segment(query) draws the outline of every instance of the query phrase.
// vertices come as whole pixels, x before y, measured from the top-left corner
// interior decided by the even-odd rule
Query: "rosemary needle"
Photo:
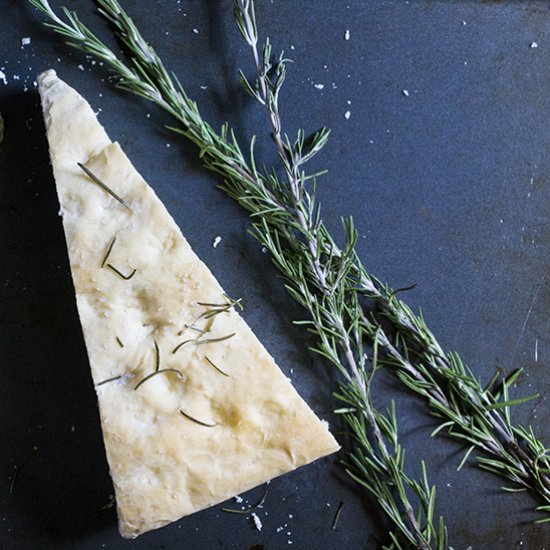
[[[222,512],[237,514],[247,514],[254,510],[262,507],[265,502],[268,492],[267,486],[265,488],[264,493],[260,500],[254,505],[246,509],[242,510],[238,509],[224,508],[221,509]]]
[[[150,374],[141,380],[134,388],[134,390],[136,390],[144,383],[157,375],[167,373],[172,373],[176,374],[181,378],[179,379],[185,380],[184,376],[179,370],[171,368],[166,368],[164,369],[156,370],[156,371]]]
[[[155,372],[159,372],[160,364],[160,353],[158,344],[155,338],[153,338],[155,351]]]
[[[227,335],[220,337],[204,339],[188,339],[184,341],[179,344],[172,350],[172,354],[174,354],[182,347],[187,343],[192,342],[196,345],[208,344],[213,343],[220,342],[231,338],[236,335],[236,333],[232,333]]]
[[[125,347],[124,344],[121,339],[117,336],[116,335],[115,339],[118,344],[121,348],[124,348]]]
[[[123,279],[126,280],[130,280],[135,274],[137,270],[133,269],[131,273],[127,275],[125,275],[116,268],[111,264],[110,263],[105,266],[109,268]]]
[[[184,417],[202,426],[207,427],[214,427],[218,425],[215,423],[207,423],[197,419],[188,414],[182,410],[179,410],[180,414]]]
[[[105,384],[110,382],[115,381],[122,378],[122,375],[118,375],[118,376],[113,377],[102,381],[96,384],[96,387],[98,387]]]
[[[332,530],[336,530],[340,517],[344,503],[345,502],[341,501],[336,511],[331,528]]]
[[[9,494],[13,494],[14,490],[15,484],[19,476],[20,472],[22,468],[26,462],[23,463],[15,466],[14,471],[14,473],[9,486]]]
[[[86,167],[82,163],[78,162],[78,166],[85,172],[87,176],[106,192],[110,195],[122,205],[127,208],[130,209],[129,205],[124,200],[105,184]]]
[[[204,358],[207,363],[211,366],[217,371],[223,375],[227,377],[230,377],[230,375],[225,372],[221,369],[206,356]]]
[[[116,234],[115,236],[110,243],[101,263],[101,268],[103,268],[112,250],[117,238]]]

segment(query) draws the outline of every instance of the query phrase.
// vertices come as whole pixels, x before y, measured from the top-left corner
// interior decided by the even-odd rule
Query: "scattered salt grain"
[[[198,34],[199,32],[199,30],[195,28],[193,28],[193,33]]]
[[[351,31],[347,30],[345,32],[344,38],[346,41],[350,39],[350,32]]]
[[[78,66],[78,70],[79,68],[82,72],[83,71],[85,70],[82,64],[79,64]]]
[[[0,81],[1,81],[5,84],[3,85],[7,85],[7,80],[6,76],[4,72],[0,70]]]
[[[251,515],[254,522],[255,526],[258,531],[261,531],[263,526],[261,521],[259,517],[254,513],[251,514]]]
[[[345,112],[344,116],[348,121],[351,115],[351,112],[349,110]]]
[[[237,494],[234,498],[235,502],[237,503],[241,503],[243,502],[243,498],[238,495]]]
[[[533,42],[530,44],[530,48],[538,48],[538,44],[537,42]]]
[[[23,47],[30,44],[31,42],[31,38],[29,37],[24,37],[21,39],[21,43],[22,47]]]
[[[324,89],[324,85],[322,84],[315,84],[314,86],[315,88],[320,90]]]
[[[213,242],[212,246],[215,248],[218,246],[222,239],[220,236],[216,236]]]
[[[404,90],[403,88],[402,93],[405,97],[409,97],[409,91],[405,89]]]

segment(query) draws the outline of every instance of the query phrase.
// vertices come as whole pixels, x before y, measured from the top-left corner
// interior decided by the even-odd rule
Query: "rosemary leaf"
[[[181,380],[185,380],[185,378],[179,370],[171,368],[167,368],[163,369],[157,370],[147,376],[140,381],[138,383],[134,388],[135,391],[146,382],[156,376],[160,374],[171,373],[177,374]]]
[[[336,530],[340,517],[344,503],[345,502],[341,501],[336,511],[331,528],[332,530]]]
[[[221,374],[227,377],[231,376],[225,372],[221,369],[206,356],[204,358],[207,363],[211,366],[217,371]]]
[[[129,205],[119,196],[111,189],[92,173],[86,166],[79,162],[78,161],[78,166],[82,169],[89,178],[122,205],[127,208],[130,209]]]
[[[111,264],[110,263],[105,265],[123,279],[126,280],[130,280],[135,274],[137,270],[133,269],[128,275],[125,275],[116,268]]]
[[[184,417],[202,426],[207,427],[214,427],[218,425],[215,423],[209,423],[199,420],[192,416],[182,410],[179,410],[180,414]]]
[[[223,508],[220,510],[223,512],[237,514],[242,514],[246,515],[255,510],[262,507],[267,497],[268,491],[267,487],[265,487],[264,493],[260,499],[257,503],[243,510],[239,509]]]
[[[115,236],[111,241],[103,258],[101,264],[101,268],[103,268],[112,250],[117,238],[117,236]]]
[[[122,378],[122,375],[119,375],[117,376],[103,380],[96,384],[96,387],[118,380]]]

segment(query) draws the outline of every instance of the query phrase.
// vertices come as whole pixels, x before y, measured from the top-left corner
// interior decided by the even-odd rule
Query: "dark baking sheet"
[[[549,322],[549,213],[550,13],[548,2],[384,1],[279,0],[256,2],[261,32],[293,58],[282,103],[287,129],[332,127],[332,138],[317,166],[330,168],[319,189],[326,222],[337,231],[340,215],[353,215],[360,233],[359,250],[369,270],[396,287],[418,284],[406,297],[412,307],[421,305],[429,324],[446,348],[457,349],[480,377],[488,378],[496,366],[526,369],[518,385],[523,394],[538,390],[543,397],[515,410],[517,422],[530,422],[548,442]],[[88,98],[105,126],[161,197],[192,245],[230,294],[244,298],[246,319],[317,413],[337,425],[332,413],[334,381],[331,370],[307,352],[308,338],[290,322],[302,315],[286,295],[271,263],[247,232],[248,216],[214,187],[220,182],[201,168],[194,149],[162,128],[168,119],[154,107],[111,87],[102,68],[71,49],[38,24],[41,19],[24,1],[0,0],[0,67],[9,82],[0,84],[0,108],[6,123],[6,139],[0,146],[0,358],[0,549],[96,548],[297,549],[376,548],[387,539],[385,523],[369,496],[348,483],[334,456],[273,481],[260,517],[264,526],[260,533],[247,517],[223,514],[217,506],[128,543],[117,535],[114,509],[101,510],[112,494],[101,438],[96,403],[77,315],[34,77],[50,66]],[[244,140],[259,132],[260,155],[267,163],[274,161],[262,111],[238,89],[237,68],[251,69],[249,54],[234,27],[229,0],[124,1],[124,5],[212,123],[230,120]],[[502,494],[500,480],[469,465],[457,474],[462,448],[442,438],[428,438],[434,425],[421,401],[387,384],[397,401],[401,432],[411,470],[424,458],[438,487],[438,511],[445,516],[454,549],[542,549],[550,540],[549,527],[532,525],[534,501],[529,495]],[[67,3],[108,36],[90,1],[76,0]],[[330,529],[339,502],[346,502],[336,531]],[[260,487],[244,496],[252,504],[263,494]],[[217,234],[223,238],[217,249],[211,245]],[[31,37],[31,44],[22,47],[21,38]]]

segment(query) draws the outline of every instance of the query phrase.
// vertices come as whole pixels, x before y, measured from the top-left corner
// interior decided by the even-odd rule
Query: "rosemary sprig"
[[[115,336],[115,339],[120,348],[124,348],[125,346],[121,339],[117,336]]]
[[[71,44],[105,61],[119,78],[118,86],[152,101],[173,115],[183,127],[171,128],[198,145],[204,165],[224,178],[223,189],[255,217],[254,234],[272,253],[275,264],[286,276],[288,292],[309,311],[311,319],[302,323],[320,339],[316,350],[339,368],[346,382],[338,396],[348,404],[344,416],[358,439],[357,458],[349,464],[349,474],[373,492],[398,531],[391,537],[396,547],[408,543],[423,548],[428,547],[424,533],[430,532],[439,549],[446,545],[443,526],[432,525],[434,495],[425,478],[419,483],[403,477],[402,449],[393,445],[385,456],[393,457],[394,463],[378,459],[384,439],[397,443],[394,409],[382,415],[371,406],[364,348],[368,344],[381,348],[379,364],[390,367],[409,388],[425,398],[431,411],[443,421],[433,435],[445,431],[481,453],[478,459],[481,466],[538,495],[545,504],[537,509],[547,514],[550,501],[550,454],[531,429],[511,424],[510,411],[509,379],[484,387],[454,353],[445,353],[420,315],[416,315],[390,288],[368,273],[355,253],[356,232],[352,220],[344,220],[344,246],[339,248],[320,218],[319,206],[314,199],[315,175],[306,175],[302,167],[327,141],[329,131],[323,130],[314,135],[311,147],[305,148],[305,133],[300,131],[295,142],[282,134],[278,108],[279,94],[285,75],[285,59],[281,56],[277,62],[271,60],[271,44],[265,43],[262,59],[256,50],[258,77],[252,85],[242,74],[243,84],[268,110],[268,115],[286,177],[282,182],[273,171],[259,171],[254,160],[254,139],[251,144],[249,158],[245,157],[232,131],[225,123],[218,134],[202,117],[196,104],[189,98],[176,78],[171,77],[154,51],[145,41],[131,20],[115,0],[98,0],[100,11],[110,21],[132,55],[132,66],[125,64],[72,13],[65,9],[66,23],[56,15],[45,0],[28,0],[49,17],[54,30],[69,39]],[[257,33],[252,1],[239,0],[235,5],[239,28],[253,49],[257,50]],[[407,507],[409,489],[416,494],[426,514],[426,529],[419,540],[415,513]],[[379,314],[368,307],[369,300],[393,326],[393,331],[384,330]],[[381,491],[371,482],[380,483],[385,474],[389,480]],[[399,498],[394,504],[388,504],[386,491]]]
[[[104,183],[96,176],[84,165],[79,162],[77,164],[85,173],[89,178],[122,205],[127,208],[130,209],[129,205],[117,194]]]

